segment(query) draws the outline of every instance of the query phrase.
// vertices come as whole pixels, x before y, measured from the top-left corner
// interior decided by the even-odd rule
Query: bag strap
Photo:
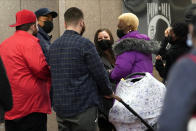
[[[122,100],[119,96],[113,95],[113,98],[120,102],[122,104],[133,114],[145,125],[148,129],[147,131],[154,131],[153,127],[150,125],[149,124],[149,123],[144,120],[140,115],[127,104]]]

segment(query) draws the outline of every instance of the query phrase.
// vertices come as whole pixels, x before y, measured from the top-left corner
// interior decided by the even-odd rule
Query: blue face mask
[[[187,39],[186,43],[188,47],[192,47],[193,46],[191,34],[189,33],[187,37]]]

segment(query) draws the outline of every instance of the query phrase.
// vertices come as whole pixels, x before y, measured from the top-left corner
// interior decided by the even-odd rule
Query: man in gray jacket
[[[159,126],[159,131],[186,131],[188,123],[191,118],[195,118],[196,114],[196,14],[193,14],[193,15],[189,30],[192,36],[193,49],[190,53],[180,59],[171,70],[168,80],[168,88],[165,101],[164,107],[160,119],[159,123],[160,127]]]

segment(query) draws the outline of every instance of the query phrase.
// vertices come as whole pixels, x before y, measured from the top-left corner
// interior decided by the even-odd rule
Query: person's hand
[[[172,28],[170,27],[169,27],[165,30],[164,35],[165,33],[165,37],[168,37]]]
[[[162,60],[162,58],[159,54],[157,57],[156,55],[156,60]]]
[[[118,96],[117,96],[113,93],[112,95],[108,96],[103,96],[108,99],[113,99],[111,98],[118,100],[119,102],[123,100]]]
[[[104,98],[109,99],[115,98],[114,97],[114,93],[112,93],[112,94],[108,96],[104,96]]]
[[[109,75],[112,71],[112,69],[108,69]]]

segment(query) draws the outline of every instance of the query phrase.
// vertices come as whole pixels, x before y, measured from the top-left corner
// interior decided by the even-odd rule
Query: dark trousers
[[[116,131],[114,125],[113,127],[112,123],[110,123],[108,119],[109,113],[110,108],[113,106],[114,100],[112,99],[108,99],[101,97],[100,100],[101,101],[98,110],[99,108],[98,112],[99,110],[98,115],[98,121],[99,131]]]
[[[58,131],[96,131],[98,127],[97,124],[97,108],[95,107],[93,107],[86,110],[86,111],[79,114],[75,116],[71,117],[65,118],[58,116],[57,115]]]
[[[13,120],[5,120],[5,131],[47,131],[47,114],[41,113],[32,113],[22,118]]]

